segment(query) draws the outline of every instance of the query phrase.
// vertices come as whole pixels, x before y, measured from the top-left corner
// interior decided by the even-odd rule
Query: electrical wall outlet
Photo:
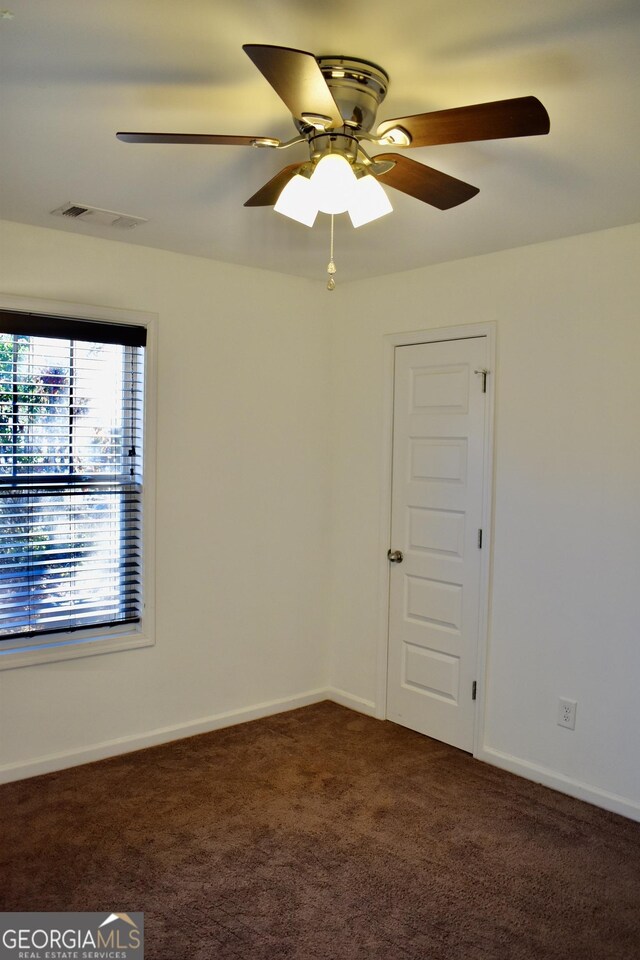
[[[559,698],[558,705],[558,710],[557,721],[558,725],[574,730],[575,728],[577,701],[561,698]]]

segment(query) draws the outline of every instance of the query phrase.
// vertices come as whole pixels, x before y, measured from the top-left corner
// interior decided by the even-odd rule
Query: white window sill
[[[23,641],[0,641],[0,671],[39,664],[55,662],[150,646],[155,642],[152,637],[138,631],[130,631],[100,635],[54,635]]]

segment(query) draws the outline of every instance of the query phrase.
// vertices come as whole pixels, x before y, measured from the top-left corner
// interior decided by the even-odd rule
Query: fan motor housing
[[[332,153],[337,153],[345,158],[352,164],[356,162],[358,154],[358,142],[356,138],[347,134],[339,133],[330,132],[317,134],[309,138],[310,160],[317,161],[322,157]]]
[[[322,56],[317,58],[320,69],[347,126],[355,131],[370,132],[375,122],[377,110],[386,95],[389,83],[389,77],[385,70],[377,64],[357,58],[338,56]],[[302,126],[297,122],[298,129],[303,132]]]

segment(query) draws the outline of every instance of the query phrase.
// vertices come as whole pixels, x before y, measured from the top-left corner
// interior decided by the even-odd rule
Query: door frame
[[[383,395],[381,489],[379,539],[379,623],[375,717],[386,720],[388,665],[390,590],[390,570],[386,554],[390,546],[395,376],[395,351],[397,347],[481,337],[487,337],[488,369],[485,416],[483,491],[483,546],[481,559],[478,646],[476,670],[478,685],[473,742],[473,756],[478,756],[482,750],[484,739],[484,723],[487,677],[487,652],[490,615],[490,592],[493,550],[493,500],[494,420],[496,377],[496,322],[484,322],[475,324],[459,325],[388,334],[383,337]]]

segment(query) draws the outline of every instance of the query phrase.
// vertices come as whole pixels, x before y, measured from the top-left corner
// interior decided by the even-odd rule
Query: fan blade
[[[219,135],[181,134],[159,133],[117,132],[116,137],[123,142],[136,143],[208,144],[237,145],[253,145],[254,141],[269,140],[271,145],[277,146],[279,142],[273,138]]]
[[[379,181],[440,209],[445,210],[462,203],[479,193],[479,189],[437,170],[399,154],[382,154],[373,158],[374,168],[377,161],[394,161],[394,168],[376,177]]]
[[[244,204],[244,206],[270,206],[276,203],[280,194],[286,185],[304,164],[300,163],[296,163],[287,166],[281,170],[269,181],[264,185],[248,200]]]
[[[546,109],[536,97],[530,96],[456,108],[385,121],[379,125],[375,136],[379,137],[394,127],[402,127],[411,135],[413,147],[545,134],[549,132],[550,122]]]
[[[283,47],[255,44],[245,44],[243,49],[283,101],[295,118],[303,120],[303,114],[318,115],[330,118],[332,127],[342,127],[344,122],[339,108],[335,101],[314,55],[304,51]]]

